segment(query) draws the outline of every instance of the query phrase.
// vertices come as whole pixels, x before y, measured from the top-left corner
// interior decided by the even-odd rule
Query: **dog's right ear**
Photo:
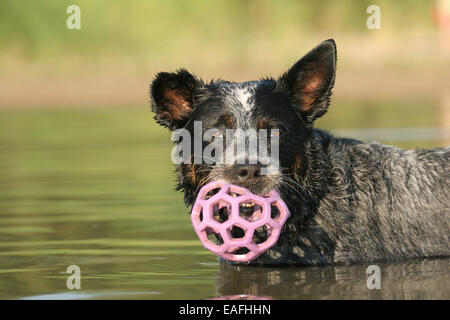
[[[150,91],[150,95],[152,110],[155,114],[155,120],[160,124],[172,130],[183,127],[192,111],[193,110],[195,91],[204,85],[204,83],[186,70],[182,69],[174,73],[170,73],[162,72],[157,74],[151,85]]]

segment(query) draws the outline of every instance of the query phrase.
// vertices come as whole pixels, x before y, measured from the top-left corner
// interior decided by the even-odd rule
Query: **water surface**
[[[277,299],[378,299],[382,298],[405,299],[449,299],[449,260],[421,260],[379,265],[381,269],[382,289],[367,290],[365,269],[368,265],[314,268],[274,268],[221,266],[215,257],[203,248],[193,232],[181,194],[174,191],[175,181],[170,156],[169,133],[155,125],[149,112],[145,109],[126,108],[106,110],[66,110],[0,111],[0,298],[13,299],[203,299],[236,295],[244,295]],[[364,128],[435,127],[437,117],[431,104],[424,110],[411,104],[400,105],[393,109],[391,104],[370,105],[358,110],[354,104],[345,104],[319,122],[321,126],[330,130]],[[67,290],[65,269],[70,265],[78,265],[81,269],[81,290]],[[428,137],[423,141],[400,140],[396,145],[403,147],[426,147],[443,145],[437,137]],[[394,136],[388,142],[397,143]]]

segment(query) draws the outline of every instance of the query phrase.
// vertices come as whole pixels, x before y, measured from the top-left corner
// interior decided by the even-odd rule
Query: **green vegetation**
[[[323,1],[303,1],[291,0],[281,1],[265,0],[261,1],[241,0],[223,1],[181,0],[138,0],[134,1],[102,0],[97,1],[83,0],[74,1],[81,7],[81,30],[67,30],[66,25],[66,8],[75,2],[71,0],[44,0],[30,1],[2,0],[0,4],[0,55],[30,62],[37,62],[87,59],[95,63],[119,57],[133,59],[134,63],[146,65],[150,59],[153,63],[161,59],[179,59],[188,53],[199,51],[204,53],[221,52],[224,57],[214,57],[224,59],[237,56],[241,59],[248,59],[248,47],[258,48],[263,42],[270,42],[273,47],[292,46],[296,41],[315,36],[325,37],[366,32],[367,6],[376,3],[381,7],[383,18],[383,27],[380,32],[385,35],[401,32],[405,34],[416,30],[429,31],[434,29],[431,19],[431,0],[402,1],[379,0],[375,2],[366,0]]]

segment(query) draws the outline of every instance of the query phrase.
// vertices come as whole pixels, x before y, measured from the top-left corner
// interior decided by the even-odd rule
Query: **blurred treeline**
[[[204,63],[219,63],[222,59],[239,64],[255,58],[260,59],[269,56],[274,48],[294,47],[306,39],[325,38],[338,35],[354,36],[367,35],[366,21],[367,17],[366,8],[373,3],[381,7],[383,25],[377,36],[389,37],[397,34],[432,33],[436,31],[431,18],[433,2],[428,0],[405,0],[401,1],[377,0],[331,0],[309,1],[287,0],[280,1],[268,0],[240,0],[218,1],[194,0],[136,0],[132,1],[110,0],[41,0],[35,1],[13,0],[0,0],[0,72],[14,71],[14,64],[32,63],[58,63],[64,72],[64,64],[72,65],[79,59],[91,61],[93,64],[132,59],[132,64],[140,68],[156,64],[161,61],[182,61],[183,56],[194,55]],[[75,3],[81,7],[81,30],[67,30],[66,25],[66,7]],[[277,54],[283,54],[283,50],[278,50]],[[288,49],[285,54],[293,55]]]

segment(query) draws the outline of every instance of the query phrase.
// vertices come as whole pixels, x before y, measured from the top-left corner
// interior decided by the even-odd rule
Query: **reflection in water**
[[[268,296],[277,299],[450,299],[450,286],[449,259],[437,259],[388,264],[378,264],[381,269],[381,290],[374,289],[370,290],[366,287],[367,276],[365,272],[368,265],[348,266],[312,267],[304,268],[272,268],[237,266],[222,264],[218,275],[217,296],[244,294],[263,297]]]

